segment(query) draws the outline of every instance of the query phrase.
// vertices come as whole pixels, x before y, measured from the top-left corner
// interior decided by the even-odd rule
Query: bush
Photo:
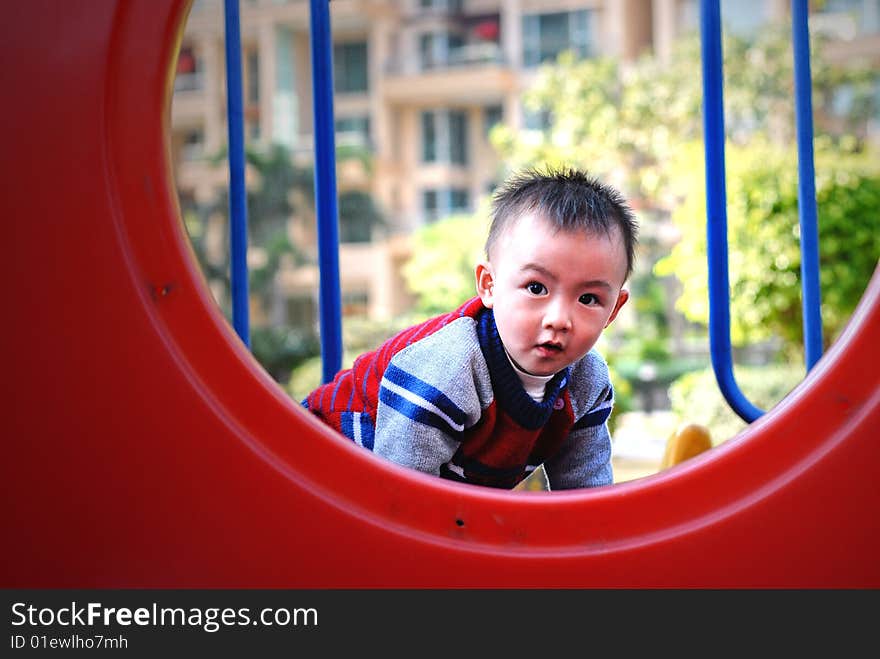
[[[252,328],[251,335],[251,352],[257,360],[273,378],[282,385],[286,383],[292,370],[299,364],[320,352],[320,347],[317,339],[311,332],[294,328],[274,327]]]
[[[726,182],[729,246],[730,332],[733,345],[739,347],[780,339],[785,354],[793,357],[803,353],[803,339],[797,173],[792,152],[767,141],[752,140],[747,147],[731,145],[727,153],[727,177]],[[817,141],[816,162],[816,195],[818,215],[822,325],[825,348],[834,341],[851,316],[875,270],[880,249],[880,177],[876,153],[839,153]],[[675,276],[684,287],[675,305],[692,322],[707,324],[709,315],[706,252],[706,204],[702,150],[698,143],[682,150],[681,160],[672,164],[682,185],[683,202],[671,215],[683,238],[654,268],[658,276]]]
[[[412,257],[402,270],[409,290],[417,297],[417,310],[427,315],[443,313],[455,308],[476,294],[474,269],[477,262],[484,258],[483,245],[488,229],[488,220],[479,213],[472,216],[458,216],[448,217],[420,228],[413,236]]]
[[[632,384],[628,379],[619,374],[614,365],[609,359],[609,375],[614,391],[614,405],[608,420],[609,431],[613,435],[618,423],[620,416],[633,410],[634,404],[634,397]]]
[[[714,446],[730,439],[749,425],[732,411],[719,389],[713,372],[710,368],[689,373],[677,379],[668,389],[672,410],[683,423],[696,423],[709,428]],[[785,365],[756,367],[736,367],[735,372],[737,382],[744,395],[759,408],[768,411],[780,402],[804,377],[803,369]]]

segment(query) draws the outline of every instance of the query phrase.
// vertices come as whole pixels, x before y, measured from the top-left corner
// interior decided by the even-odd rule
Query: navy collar
[[[498,403],[514,421],[525,428],[533,430],[543,427],[554,410],[556,402],[562,394],[568,382],[570,371],[568,367],[558,373],[547,383],[543,402],[538,403],[528,395],[507,356],[499,335],[492,310],[486,309],[475,318],[479,344],[489,369],[494,395]]]

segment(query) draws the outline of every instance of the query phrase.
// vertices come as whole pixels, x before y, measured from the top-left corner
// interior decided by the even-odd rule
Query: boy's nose
[[[545,328],[557,331],[564,331],[571,328],[571,315],[567,306],[563,303],[549,303],[545,309],[543,324]]]

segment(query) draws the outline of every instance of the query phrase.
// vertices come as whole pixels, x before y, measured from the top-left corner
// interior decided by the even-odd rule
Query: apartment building
[[[498,182],[500,165],[487,137],[492,126],[500,121],[517,130],[528,130],[537,119],[523,110],[521,99],[539,65],[570,49],[582,57],[612,55],[631,60],[648,49],[665,56],[678,34],[697,28],[698,0],[333,0],[330,5],[333,38],[336,144],[364,147],[371,155],[369,169],[357,161],[339,162],[338,189],[368,191],[385,217],[384,226],[373,229],[369,242],[343,242],[339,248],[344,310],[380,320],[405,310],[411,302],[399,272],[410,255],[408,238],[416,228],[451,213],[472,211]],[[259,148],[280,142],[300,162],[311,161],[313,150],[312,89],[309,46],[309,2],[305,0],[240,0],[246,140]],[[206,159],[226,144],[224,27],[222,0],[195,0],[184,32],[172,109],[172,148],[176,180],[183,203],[205,204],[226,189],[227,172]],[[315,265],[283,268],[278,280],[280,304],[271,309],[254,309],[254,322],[288,323],[308,320],[316,307],[318,274]],[[725,22],[745,31],[788,13],[787,0],[723,3]],[[877,0],[828,0],[826,10],[839,17],[861,11],[856,30],[870,39],[877,38]],[[314,251],[313,222],[292,222],[291,237],[304,249]]]

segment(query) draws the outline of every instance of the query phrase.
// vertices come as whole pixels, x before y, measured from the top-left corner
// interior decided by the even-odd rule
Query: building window
[[[423,190],[423,215],[426,222],[430,222],[435,221],[438,217],[438,211],[439,207],[437,190]]]
[[[384,220],[378,208],[370,195],[366,192],[358,190],[350,190],[340,194],[338,199],[339,237],[341,243],[365,243],[371,241],[373,227],[384,225]]]
[[[746,37],[752,35],[773,19],[770,4],[762,0],[739,0],[735,2],[721,2],[721,18],[723,30],[738,35]]]
[[[355,316],[366,316],[368,312],[369,298],[367,291],[343,291],[341,294],[341,307],[342,315],[346,317]]]
[[[449,145],[449,162],[463,165],[467,163],[467,118],[465,113],[460,111],[453,111],[448,114],[449,120],[449,130],[450,134]]]
[[[592,12],[588,9],[569,12],[524,15],[523,22],[524,63],[527,66],[536,66],[540,64],[554,61],[563,51],[572,50],[580,59],[593,55],[593,44],[590,32]]]
[[[259,118],[255,118],[247,121],[246,124],[246,132],[248,140],[254,142],[259,141],[261,133]]]
[[[368,147],[370,146],[370,123],[369,116],[355,116],[351,117],[341,117],[336,119],[335,124],[336,139],[337,145]]]
[[[467,147],[467,137],[468,127],[467,116],[464,111],[452,110],[424,111],[421,116],[422,120],[422,156],[424,162],[434,162],[466,165],[468,160]]]
[[[460,12],[462,9],[462,0],[419,0],[419,7],[424,10],[428,10],[452,12]]]
[[[544,139],[549,139],[553,123],[552,114],[546,110],[537,111],[524,109],[523,114],[523,127],[520,133],[521,137],[525,143],[531,146],[538,146]]]
[[[550,130],[552,123],[552,116],[549,110],[532,111],[534,110],[525,109],[523,115],[524,129],[530,131],[535,131],[545,133]]]
[[[860,119],[872,125],[880,124],[880,77],[876,77],[871,83],[856,86],[850,83],[839,85],[833,91],[830,102],[829,112],[832,116],[846,120]]]
[[[720,7],[722,28],[724,32],[747,37],[774,20],[773,3],[769,3],[764,0],[721,0]],[[699,30],[700,7],[698,0],[679,0],[677,11],[678,29],[682,34]]]
[[[258,103],[260,98],[259,89],[259,57],[257,52],[252,51],[247,53],[246,63],[247,69],[247,100],[251,103]]]
[[[445,189],[427,189],[423,191],[423,216],[426,223],[434,222],[442,218],[458,213],[464,213],[469,211],[469,195],[467,190],[463,188],[447,188]]]
[[[175,91],[193,91],[202,89],[203,84],[202,61],[197,57],[194,49],[190,46],[185,46],[181,48],[178,58],[177,71],[174,86]]]
[[[490,132],[496,125],[502,123],[503,119],[503,108],[499,105],[494,105],[490,106],[486,106],[483,110],[483,121],[484,135],[488,138]]]
[[[464,44],[463,36],[454,33],[444,32],[428,32],[420,35],[419,40],[420,65],[422,70],[428,70],[433,68],[449,66],[456,59]]]
[[[449,189],[449,207],[451,212],[466,212],[469,208],[469,195],[466,189],[457,188]]]
[[[817,11],[822,14],[832,17],[840,27],[840,37],[852,39],[858,34],[877,34],[880,30],[880,0],[827,0]]]
[[[436,122],[436,113],[432,112],[423,112],[421,116],[422,120],[422,158],[424,162],[437,162],[437,132],[435,128]]]
[[[181,156],[184,161],[195,161],[203,158],[205,154],[205,143],[204,132],[202,128],[189,129],[184,135],[183,140],[182,151]]]
[[[333,53],[334,75],[334,86],[336,92],[345,93],[359,93],[368,91],[368,71],[367,42],[335,43]]]

